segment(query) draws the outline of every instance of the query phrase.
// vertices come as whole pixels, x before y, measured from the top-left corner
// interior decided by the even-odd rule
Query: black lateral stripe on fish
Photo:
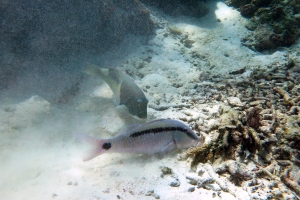
[[[187,133],[187,129],[186,128],[176,127],[164,127],[162,128],[155,128],[151,129],[138,132],[132,134],[128,137],[137,137],[147,134],[153,134],[165,132],[172,131],[178,131],[182,132]]]
[[[155,120],[144,124],[132,125],[130,127],[126,132],[122,132],[116,136],[112,138],[106,139],[99,139],[85,134],[79,133],[75,133],[80,140],[85,141],[91,145],[90,151],[83,157],[84,161],[90,160],[104,153],[127,153],[150,154],[172,151],[176,149],[188,148],[195,145],[199,143],[199,138],[193,130],[187,125],[182,122],[176,120],[168,119],[162,119],[160,120]]]
[[[101,77],[109,86],[113,92],[116,97],[118,97],[117,101],[121,104],[127,106],[128,110],[131,115],[136,116],[141,119],[147,118],[147,109],[148,99],[146,98],[144,93],[133,80],[130,76],[123,72],[115,68],[111,68],[99,67],[90,63],[86,63],[84,67],[85,67],[84,72],[90,75],[95,76]]]

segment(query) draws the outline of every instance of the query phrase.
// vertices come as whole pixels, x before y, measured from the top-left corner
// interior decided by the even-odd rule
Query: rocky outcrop
[[[231,6],[235,7],[239,9],[242,16],[249,18],[249,20],[245,27],[254,32],[251,33],[242,40],[242,43],[252,49],[259,51],[270,50],[278,47],[282,47],[289,46],[294,44],[300,33],[299,29],[300,25],[299,18],[300,20],[300,1],[298,0],[285,1],[269,0],[244,0],[240,1],[236,0],[227,0],[226,3]]]

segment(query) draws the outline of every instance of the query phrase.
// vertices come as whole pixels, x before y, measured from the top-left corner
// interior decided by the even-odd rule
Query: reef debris
[[[186,121],[198,131],[205,141],[203,145],[191,148],[185,152],[183,157],[191,158],[191,168],[196,169],[202,162],[214,166],[214,172],[225,177],[232,183],[237,186],[246,187],[247,184],[252,187],[248,191],[254,198],[258,191],[263,190],[258,184],[265,185],[264,180],[272,180],[273,186],[268,186],[270,189],[270,194],[265,198],[299,198],[300,178],[299,168],[300,164],[300,109],[299,107],[300,87],[299,72],[289,73],[295,65],[288,62],[289,63],[279,66],[270,67],[270,71],[255,69],[251,77],[242,84],[237,82],[230,82],[231,87],[221,90],[219,84],[214,85],[219,91],[221,98],[210,100],[219,102],[219,106],[217,112],[209,113],[209,109],[205,118],[203,114],[203,109],[198,113],[195,111],[182,111],[188,116],[181,119]],[[197,109],[197,105],[191,103],[191,107],[195,106]],[[221,100],[224,104],[220,104]]]

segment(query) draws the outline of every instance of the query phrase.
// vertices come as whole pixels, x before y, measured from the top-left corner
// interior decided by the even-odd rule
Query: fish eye
[[[141,99],[137,99],[137,103],[142,103],[142,100]]]
[[[143,101],[141,99],[137,99],[137,102],[138,106],[141,106]]]

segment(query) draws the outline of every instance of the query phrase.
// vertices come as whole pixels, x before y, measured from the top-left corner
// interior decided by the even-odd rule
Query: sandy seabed
[[[79,88],[73,97],[60,96],[58,92],[50,96],[51,88],[59,87],[61,90],[72,87],[73,81],[68,82],[68,72],[58,79],[56,71],[44,78],[53,82],[36,83],[32,75],[25,75],[19,78],[15,84],[1,94],[0,126],[0,199],[28,199],[156,199],[251,199],[247,191],[236,186],[232,186],[234,193],[222,191],[217,184],[212,184],[210,188],[196,188],[185,177],[196,173],[190,169],[190,161],[179,161],[177,157],[178,151],[169,153],[163,157],[125,154],[104,154],[86,163],[81,160],[83,149],[81,145],[73,136],[72,132],[83,132],[102,138],[114,137],[126,124],[142,123],[130,117],[123,108],[115,106],[112,100],[112,93],[108,87],[102,80],[87,76],[80,80]],[[158,109],[156,106],[180,104],[191,95],[197,92],[192,88],[200,81],[199,77],[207,71],[221,78],[223,74],[246,67],[247,71],[238,78],[245,78],[255,66],[263,67],[285,58],[285,51],[278,51],[268,55],[261,54],[241,45],[241,38],[249,32],[245,27],[245,19],[240,16],[239,12],[228,7],[224,3],[213,1],[209,3],[210,11],[208,15],[200,19],[194,19],[185,17],[171,18],[152,8],[152,18],[159,26],[154,37],[145,44],[141,39],[137,39],[130,45],[122,45],[120,49],[101,56],[95,60],[104,65],[111,64],[107,58],[117,57],[116,65],[122,70],[127,71],[144,91],[149,101],[148,120],[163,118],[179,119],[185,116],[180,108]],[[181,36],[170,33],[169,26],[175,27],[182,32]],[[161,175],[163,166],[172,169],[172,174]],[[299,43],[290,48],[299,49]],[[216,102],[216,107],[210,107],[212,112],[218,106]],[[45,89],[34,90],[40,87]],[[179,184],[175,187],[169,186]]]

